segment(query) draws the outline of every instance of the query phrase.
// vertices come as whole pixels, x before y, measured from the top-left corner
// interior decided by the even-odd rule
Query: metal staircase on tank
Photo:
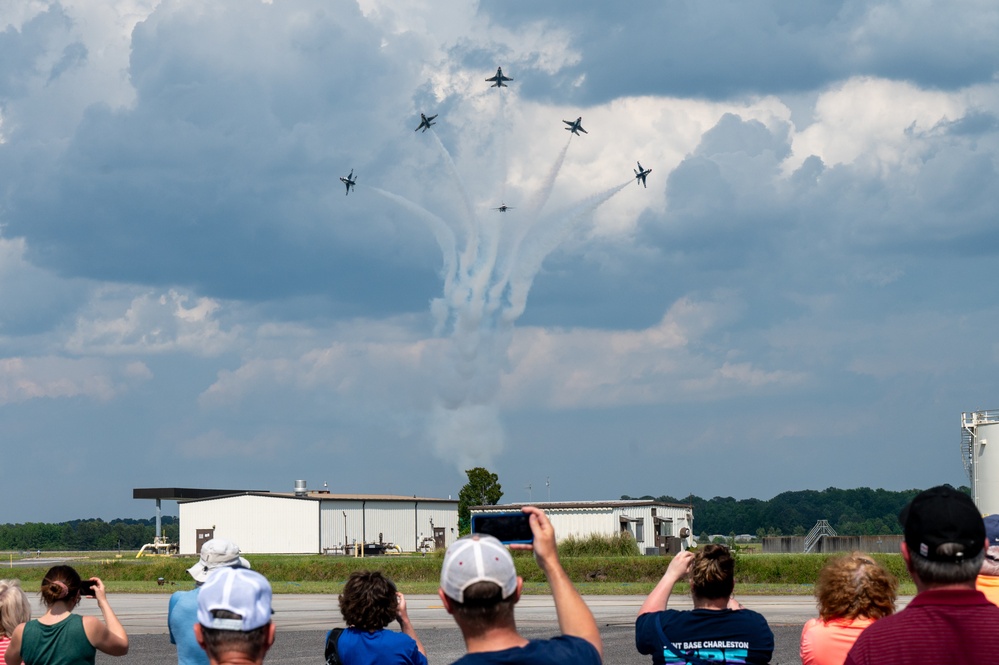
[[[836,532],[829,523],[828,520],[823,519],[817,521],[815,525],[805,538],[804,543],[804,553],[811,552],[820,539],[825,536],[837,536]]]
[[[977,481],[977,470],[975,466],[975,446],[977,438],[977,428],[982,425],[989,425],[999,422],[999,410],[984,410],[973,412],[962,412],[961,444],[960,442],[962,462],[974,489]],[[985,446],[984,439],[980,445]]]

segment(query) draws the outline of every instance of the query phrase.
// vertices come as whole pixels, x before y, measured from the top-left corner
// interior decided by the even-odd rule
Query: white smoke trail
[[[501,379],[508,366],[507,353],[512,339],[513,325],[525,309],[529,290],[546,257],[572,234],[578,222],[632,181],[586,198],[568,209],[541,217],[565,161],[572,135],[561,150],[534,196],[526,203],[519,214],[496,212],[481,220],[451,155],[434,130],[430,129],[465,208],[454,225],[403,197],[375,188],[370,189],[413,212],[428,224],[443,252],[444,296],[431,301],[431,310],[437,322],[437,334],[446,334],[450,341],[443,357],[435,358],[436,405],[428,425],[435,453],[463,469],[489,464],[502,451],[504,435],[497,403]],[[508,179],[505,95],[500,91],[497,113],[499,164],[504,201]]]
[[[549,199],[554,187],[555,182],[563,164],[572,138],[572,134],[560,152],[535,196],[528,202],[525,212],[525,223],[518,224],[510,241],[508,251],[500,260],[497,270],[500,275],[490,292],[490,299],[493,309],[498,307],[503,293],[507,287],[513,267],[516,263],[524,239],[538,221],[541,212]]]
[[[528,205],[529,212],[534,216],[539,215],[550,197],[555,182],[563,164],[572,138],[571,133],[569,139],[563,147],[538,191],[536,195]]]
[[[428,225],[436,240],[441,250],[443,263],[442,271],[444,279],[444,293],[449,294],[453,289],[457,271],[457,259],[455,237],[453,232],[449,225],[440,217],[408,199],[377,187],[367,186],[367,188],[414,213]],[[366,186],[362,185],[362,189]]]
[[[466,273],[475,258],[475,253],[478,242],[478,231],[475,210],[465,185],[450,153],[441,141],[436,132],[431,128],[431,133],[444,158],[449,172],[462,199],[465,209],[465,215],[463,219],[466,238],[466,246],[461,255],[460,270]]]
[[[568,238],[576,222],[629,185],[632,181],[628,180],[617,186],[583,200],[565,212],[556,216],[554,223],[547,223],[539,227],[539,232],[526,241],[509,279],[509,304],[502,313],[503,322],[511,323],[521,316],[526,306],[527,296],[534,279],[540,269],[545,258]]]
[[[508,164],[507,139],[505,94],[502,92],[502,88],[497,88],[499,100],[498,107],[498,124],[500,129],[499,140],[500,165],[502,182],[501,187],[501,204],[505,203],[507,194]]]

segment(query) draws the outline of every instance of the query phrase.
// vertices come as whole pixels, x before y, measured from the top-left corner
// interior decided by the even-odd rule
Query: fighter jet
[[[484,79],[488,82],[493,82],[493,85],[489,87],[507,87],[503,81],[512,81],[513,79],[509,77],[505,77],[502,72],[502,68],[498,66],[496,75],[490,78]]]
[[[501,204],[501,206],[491,209],[501,212],[505,212],[510,209],[514,209],[514,208],[505,204]]]
[[[581,116],[575,122],[569,121],[563,120],[563,122],[569,126],[564,129],[573,133],[574,134],[579,135],[579,132],[588,133],[581,125]]]
[[[421,113],[421,122],[419,126],[413,131],[418,131],[422,128],[424,132],[431,127],[437,123],[431,122],[438,116],[435,115],[428,117],[425,114]]]
[[[340,181],[344,183],[346,187],[346,194],[344,195],[349,194],[352,187],[356,186],[356,178],[353,177],[353,171],[351,168],[350,174],[345,177],[339,177]]]
[[[647,169],[643,169],[642,165],[638,161],[637,163],[638,169],[633,171],[635,172],[636,184],[640,181],[643,186],[647,188],[646,179],[647,175],[653,170],[651,168]]]

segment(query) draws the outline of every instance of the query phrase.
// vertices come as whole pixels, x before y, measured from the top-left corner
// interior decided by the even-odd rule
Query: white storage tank
[[[972,497],[983,516],[999,513],[999,409],[962,413],[961,453],[965,468],[969,475]]]

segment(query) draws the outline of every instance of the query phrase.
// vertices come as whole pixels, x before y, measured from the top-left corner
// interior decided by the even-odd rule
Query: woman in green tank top
[[[41,597],[48,610],[42,617],[17,626],[14,630],[6,655],[7,662],[17,663],[22,661],[27,665],[94,665],[97,649],[112,656],[124,655],[128,649],[128,637],[108,602],[103,582],[96,577],[84,582],[72,567],[61,565],[50,569],[41,583]],[[76,615],[71,612],[84,596],[95,598],[104,618],[103,622],[97,617]]]

